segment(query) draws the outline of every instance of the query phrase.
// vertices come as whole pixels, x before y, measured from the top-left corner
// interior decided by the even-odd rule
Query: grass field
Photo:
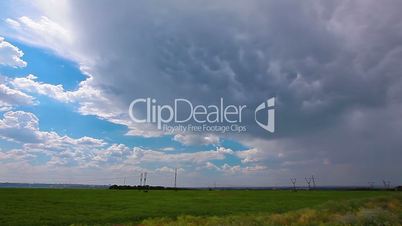
[[[147,193],[135,190],[67,189],[0,189],[0,225],[43,225],[100,224],[141,223],[144,219],[157,218],[174,219],[179,216],[189,215],[196,216],[224,216],[252,214],[283,213],[309,207],[312,208],[332,200],[338,202],[350,200],[363,200],[368,198],[400,195],[395,192],[375,191],[300,191],[296,192],[288,191],[258,191],[254,190],[222,191],[191,190],[185,191],[151,191]]]

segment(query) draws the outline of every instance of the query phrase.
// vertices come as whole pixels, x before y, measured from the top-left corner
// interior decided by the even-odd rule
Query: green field
[[[332,200],[338,202],[345,200],[362,200],[373,197],[380,197],[395,196],[397,192],[375,191],[300,191],[296,192],[288,191],[260,191],[252,190],[222,191],[192,190],[170,191],[151,191],[147,193],[135,190],[67,189],[0,189],[0,225],[41,225],[102,224],[139,223],[145,219],[163,217],[174,219],[179,216],[187,215],[198,216],[225,216],[251,214],[282,213],[308,207],[313,208]]]

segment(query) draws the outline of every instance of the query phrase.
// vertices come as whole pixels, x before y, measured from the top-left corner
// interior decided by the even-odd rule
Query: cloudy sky
[[[187,186],[267,186],[290,185],[290,178],[297,177],[299,185],[304,185],[304,178],[314,175],[320,185],[368,185],[368,181],[380,185],[382,179],[391,181],[393,185],[402,183],[402,63],[402,2],[398,0],[275,1],[265,0],[200,0],[78,1],[13,1],[8,0],[0,2],[0,182],[28,182],[105,184],[122,183],[125,177],[128,184],[138,184],[138,173],[148,171],[150,184],[172,186],[174,169],[179,168],[178,186]],[[153,97],[161,104],[171,104],[175,98],[185,98],[196,104],[218,104],[222,97],[227,104],[247,105],[242,123],[248,130],[242,133],[196,132],[178,132],[171,134],[158,130],[154,123],[144,124],[134,123],[127,114],[132,99]],[[259,127],[254,120],[254,108],[270,97],[275,97],[275,133],[271,133]]]

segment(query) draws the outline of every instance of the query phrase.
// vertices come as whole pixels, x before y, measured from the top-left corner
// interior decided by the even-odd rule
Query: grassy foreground
[[[213,226],[217,225],[224,226],[276,226],[280,225],[303,226],[319,225],[344,226],[350,225],[361,226],[367,226],[371,225],[376,226],[381,225],[398,226],[402,225],[402,196],[396,196],[394,197],[371,198],[369,199],[351,200],[340,202],[331,201],[313,208],[304,208],[300,210],[291,211],[284,213],[271,213],[243,214],[217,217],[181,216],[176,219],[164,218],[146,219],[139,225],[146,226],[155,226],[159,225],[174,226],[198,225],[209,226]]]
[[[310,210],[299,210],[305,208],[312,208],[311,215],[320,214],[314,208],[331,200],[338,204],[346,201],[360,205],[368,198],[379,197],[389,197],[387,200],[392,198],[394,204],[401,200],[399,193],[393,192],[371,191],[301,191],[297,192],[285,191],[198,191],[194,190],[184,191],[151,191],[147,193],[134,190],[45,189],[0,189],[0,225],[36,225],[105,224],[147,224],[151,225],[172,224],[187,225],[194,221],[193,225],[206,224],[211,221],[218,220],[213,225],[233,225],[233,222],[239,222],[239,225],[253,225],[251,219],[261,219],[254,224],[268,224],[266,219],[276,216],[280,219],[288,214],[287,220],[291,219],[295,210],[306,211]]]

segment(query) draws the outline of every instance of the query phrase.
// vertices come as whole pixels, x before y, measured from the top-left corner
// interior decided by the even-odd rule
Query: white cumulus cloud
[[[4,38],[0,36],[0,65],[8,66],[16,68],[22,67],[26,67],[28,63],[21,59],[22,58],[24,54],[19,48],[4,40]]]

